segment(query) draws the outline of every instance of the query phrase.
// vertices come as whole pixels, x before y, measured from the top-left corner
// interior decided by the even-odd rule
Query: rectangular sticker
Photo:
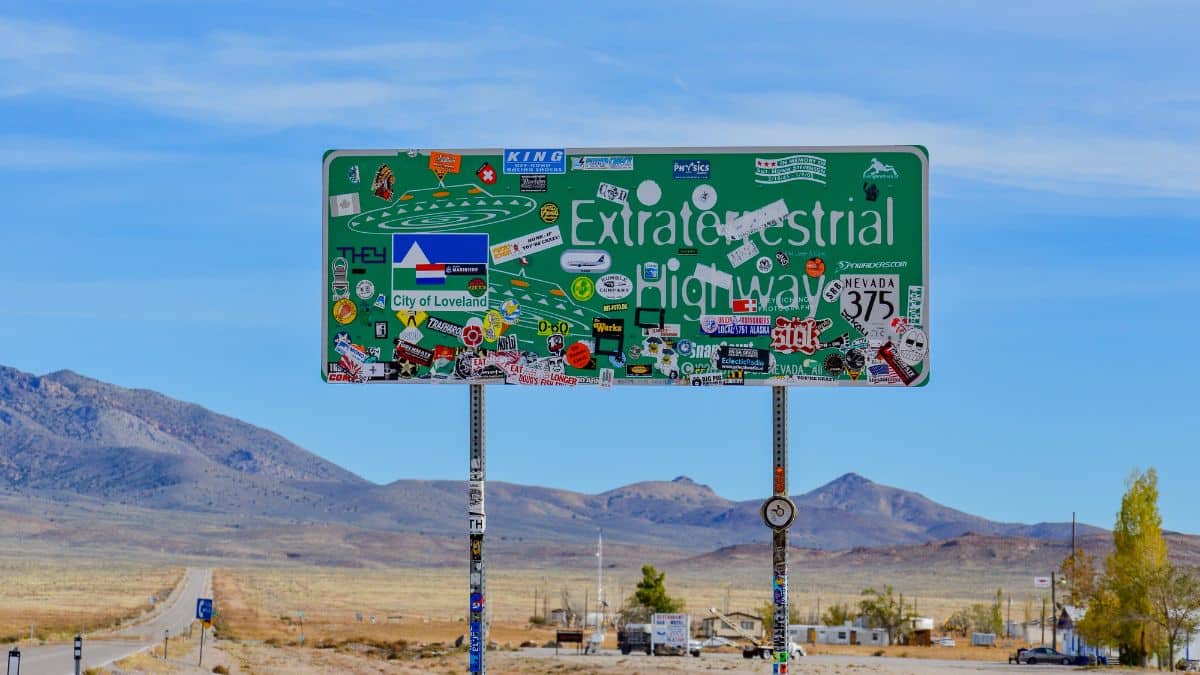
[[[780,158],[755,158],[755,182],[762,184],[777,184],[800,180],[814,182],[824,185],[826,181],[826,159],[816,156],[799,154]]]
[[[520,177],[520,184],[519,188],[520,192],[546,192],[548,188],[548,180],[546,174],[522,174]]]
[[[627,205],[629,191],[624,188],[603,182],[599,182],[596,197],[618,204],[623,205]]]
[[[770,369],[770,351],[751,347],[739,347],[722,345],[718,348],[716,367],[721,370],[736,370],[760,373],[767,373]]]
[[[491,247],[491,253],[494,263],[498,265],[528,255],[561,245],[563,241],[560,230],[558,226],[552,226],[545,229],[522,236],[496,245]]]
[[[566,170],[566,157],[565,150],[561,148],[543,148],[539,149],[504,149],[503,172],[506,174],[564,174]]]
[[[488,305],[487,262],[488,250],[488,234],[450,234],[414,233],[410,234],[393,234],[393,250],[391,307],[392,311],[436,309],[449,312],[487,311]]]
[[[572,170],[631,171],[634,167],[633,156],[578,156],[573,159]]]
[[[710,177],[711,167],[710,161],[706,159],[677,159],[673,161],[673,178],[678,180],[699,179],[707,179]]]
[[[744,213],[727,226],[721,223],[717,224],[718,233],[732,240],[739,240],[751,235],[765,230],[770,227],[784,223],[788,216],[789,210],[784,199],[779,199],[760,208]]]
[[[751,240],[746,240],[742,245],[737,248],[730,251],[727,255],[728,260],[733,268],[737,268],[746,262],[759,254],[759,250],[755,243]]]
[[[856,322],[862,325],[889,323],[898,313],[900,300],[899,293],[899,275],[843,275],[840,279],[843,287],[841,293],[841,313],[852,325]]]

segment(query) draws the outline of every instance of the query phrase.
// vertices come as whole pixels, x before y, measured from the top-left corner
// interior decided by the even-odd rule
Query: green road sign
[[[493,383],[540,385],[626,384],[919,386],[929,382],[928,269],[928,155],[922,146],[808,148],[516,149],[423,151],[335,150],[324,155],[324,225],[322,375],[328,382]]]

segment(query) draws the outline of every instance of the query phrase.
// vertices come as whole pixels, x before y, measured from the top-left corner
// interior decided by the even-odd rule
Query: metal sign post
[[[470,596],[469,601],[470,617],[469,671],[473,673],[486,673],[484,653],[486,649],[487,622],[485,615],[485,577],[483,555],[483,542],[486,519],[484,508],[485,473],[486,467],[484,410],[485,406],[485,392],[483,384],[471,384],[469,410],[470,415],[469,480],[468,486],[469,500],[468,512],[470,547]]]
[[[82,648],[82,637],[78,634],[74,639],[74,647],[73,651],[75,675],[80,675],[81,670]]]
[[[788,671],[788,542],[787,529],[795,513],[787,494],[787,387],[772,387],[773,457],[772,480],[773,496],[764,507],[764,517],[772,528],[772,576],[774,611],[772,627],[772,646],[774,651],[773,670],[774,675],[785,675]],[[774,521],[773,516],[786,508],[791,506],[786,522]]]

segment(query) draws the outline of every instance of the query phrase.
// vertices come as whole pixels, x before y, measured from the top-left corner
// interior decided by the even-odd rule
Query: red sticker
[[[568,364],[575,368],[583,369],[587,368],[591,359],[591,351],[585,343],[581,341],[573,344],[566,350],[565,359]]]
[[[462,335],[462,340],[465,345],[469,347],[477,347],[483,342],[483,331],[481,325],[469,324],[463,328]]]

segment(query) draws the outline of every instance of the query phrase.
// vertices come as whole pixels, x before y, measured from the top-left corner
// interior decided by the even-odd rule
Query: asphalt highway
[[[145,619],[114,631],[106,632],[95,639],[84,635],[81,669],[103,666],[160,643],[163,639],[165,629],[173,636],[185,632],[195,619],[196,598],[211,597],[212,583],[211,570],[188,568],[182,582],[162,605],[162,609]],[[20,675],[72,675],[74,671],[73,643],[41,645],[21,648]]]

